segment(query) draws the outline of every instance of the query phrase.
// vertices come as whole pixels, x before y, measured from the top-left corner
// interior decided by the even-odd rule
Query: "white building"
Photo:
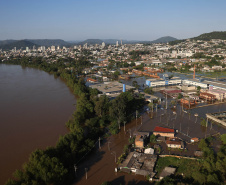
[[[45,51],[45,46],[41,46],[41,51]]]
[[[150,87],[155,87],[166,86],[173,85],[177,85],[182,83],[182,80],[179,78],[176,78],[168,80],[158,79],[147,79],[146,81],[146,85]]]
[[[224,82],[216,81],[212,81],[201,79],[185,79],[187,80],[183,80],[182,83],[186,85],[190,85],[199,86],[202,88],[207,89],[219,89],[226,90],[226,84]]]
[[[55,46],[51,46],[51,51],[55,51]]]
[[[105,47],[105,43],[103,41],[102,43],[102,47],[104,48]]]

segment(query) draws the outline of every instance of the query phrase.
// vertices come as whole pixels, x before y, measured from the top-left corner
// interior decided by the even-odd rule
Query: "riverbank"
[[[1,173],[0,184],[4,184],[12,175],[13,172],[17,169],[21,169],[23,164],[28,161],[30,154],[37,149],[44,149],[47,147],[55,145],[61,135],[64,135],[69,132],[65,125],[65,123],[72,115],[75,109],[76,99],[72,93],[60,78],[54,78],[54,76],[43,71],[32,68],[23,68],[18,65],[10,65],[0,64],[0,82],[1,86],[0,97],[0,116],[1,120],[0,131],[0,145],[2,150],[0,156],[0,169]]]

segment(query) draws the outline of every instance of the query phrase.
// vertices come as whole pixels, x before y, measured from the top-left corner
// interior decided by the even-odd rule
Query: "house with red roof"
[[[154,135],[159,136],[170,137],[174,137],[175,135],[174,129],[171,129],[162,127],[156,126],[153,132]]]
[[[86,82],[87,80],[87,82],[96,83],[98,81],[96,80],[91,78],[87,78]]]

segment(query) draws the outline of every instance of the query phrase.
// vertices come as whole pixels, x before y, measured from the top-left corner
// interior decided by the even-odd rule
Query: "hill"
[[[16,40],[3,40],[1,41],[0,42],[0,47],[4,45],[12,43],[18,41]]]
[[[199,40],[203,40],[208,41],[212,39],[219,39],[226,40],[226,31],[213,31],[215,32],[206,33],[202,34],[197,37],[192,38],[190,39]]]
[[[162,37],[153,41],[150,42],[152,43],[165,43],[178,40],[178,39],[175,38],[170,36],[164,36],[166,37]]]
[[[166,43],[168,42],[177,40],[176,38],[168,36],[164,37],[162,37],[153,41],[147,41],[131,40],[122,40],[122,43],[125,44],[133,44],[142,43],[146,44],[157,43]],[[82,45],[86,43],[89,44],[102,44],[102,42],[105,42],[105,44],[110,44],[115,45],[118,40],[119,45],[121,44],[121,40],[119,39],[87,39],[87,40],[77,43],[81,45]]]
[[[200,35],[196,37],[190,38],[192,40],[199,40],[210,41],[212,39],[219,39],[226,40],[226,31],[213,31],[215,32],[205,33]],[[185,41],[185,39],[183,39],[179,40],[171,41],[170,44],[173,45],[180,43]]]
[[[32,48],[34,46],[38,47],[39,45],[33,43],[27,40],[18,40],[20,41],[16,41],[2,45],[0,47],[1,49],[6,50],[10,50],[14,48],[15,46],[17,49],[21,49],[21,48],[25,49],[27,47]]]
[[[26,39],[26,40],[31,42],[40,46],[44,46],[49,47],[54,45],[55,46],[67,46],[67,47],[71,46],[71,43],[65,42],[64,40],[58,39]]]
[[[98,44],[102,44],[103,40],[97,39],[87,39],[87,40],[77,43],[81,45],[82,45],[86,43],[91,45]]]

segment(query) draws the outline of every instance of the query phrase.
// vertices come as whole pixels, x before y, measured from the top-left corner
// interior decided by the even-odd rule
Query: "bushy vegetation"
[[[215,32],[206,33],[202,34],[197,37],[192,38],[195,40],[203,40],[208,41],[212,39],[219,39],[226,40],[226,31],[213,31]]]
[[[140,60],[141,59],[140,56],[143,55],[150,54],[150,51],[144,50],[146,51],[142,51],[138,50],[137,51],[133,50],[134,51],[129,52],[129,54],[131,57],[131,59],[136,60]]]
[[[210,145],[211,141],[211,137],[206,139],[201,139],[199,145],[199,147],[204,154],[202,158],[202,159],[195,160],[185,159],[180,159],[172,157],[168,157],[160,158],[157,163],[156,168],[159,174],[163,169],[164,167],[168,166],[172,166],[177,168],[176,174],[172,177],[167,177],[166,181],[170,180],[174,180],[174,184],[179,184],[179,182],[187,183],[192,184],[210,184],[208,185],[217,184],[224,184],[226,175],[226,148],[225,144],[221,145],[220,150],[216,153],[215,154]],[[163,182],[158,184],[168,184],[163,181],[161,181]]]

